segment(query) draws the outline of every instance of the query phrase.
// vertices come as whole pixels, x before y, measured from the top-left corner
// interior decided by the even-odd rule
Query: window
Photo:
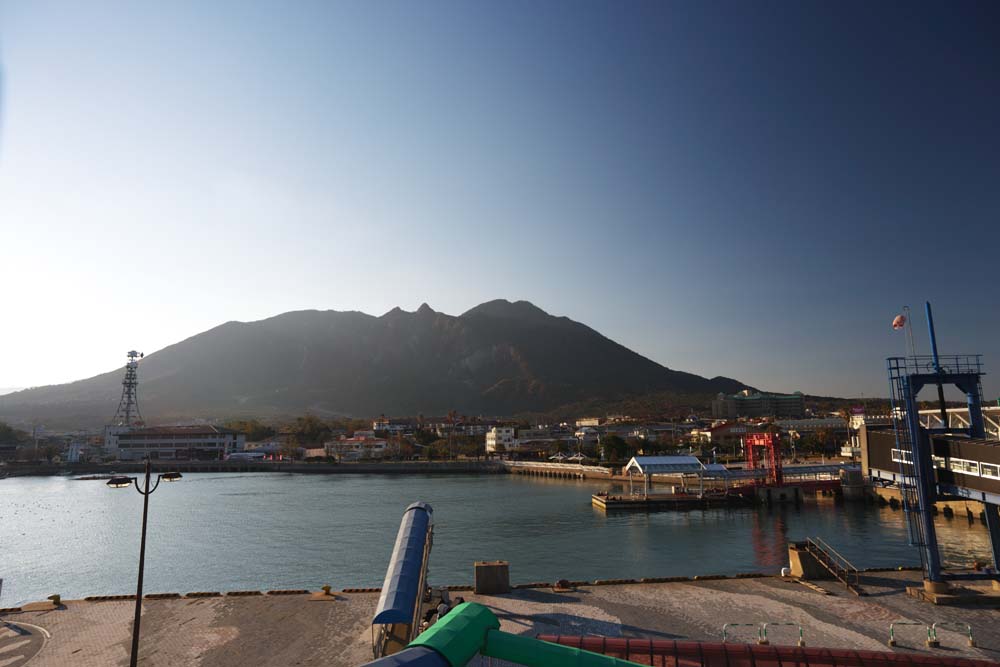
[[[951,459],[949,467],[953,472],[969,475],[979,476],[979,466],[978,462],[964,459]]]
[[[892,461],[897,462],[904,463],[908,463],[912,464],[912,452],[895,448],[891,450],[892,457]]]
[[[932,455],[932,460],[934,467],[944,469],[948,469],[948,464],[946,458]]]
[[[980,466],[981,476],[996,479],[1000,479],[1000,466],[986,463],[981,463]]]

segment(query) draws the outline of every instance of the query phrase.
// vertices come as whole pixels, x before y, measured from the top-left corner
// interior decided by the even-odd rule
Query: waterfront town
[[[587,416],[557,424],[534,424],[498,418],[472,417],[457,414],[395,418],[380,415],[370,421],[354,419],[323,420],[311,415],[269,425],[256,420],[239,420],[222,424],[178,424],[149,426],[121,421],[107,425],[102,432],[52,432],[40,427],[19,431],[5,425],[0,432],[0,460],[8,465],[20,462],[85,463],[143,460],[147,457],[157,461],[290,460],[329,462],[502,458],[563,461],[579,463],[627,459],[630,455],[680,451],[725,460],[741,458],[746,434],[762,432],[779,433],[790,457],[809,455],[852,458],[858,455],[857,431],[866,418],[862,408],[819,415],[806,408],[803,394],[783,395],[747,391],[733,396],[719,395],[708,410],[673,421],[636,420],[626,415]]]
[[[584,464],[605,461],[623,461],[634,455],[683,453],[725,462],[743,460],[747,435],[758,433],[777,433],[785,456],[792,460],[811,457],[855,459],[860,455],[859,430],[863,424],[889,424],[888,410],[883,409],[871,415],[863,406],[823,412],[808,408],[803,394],[777,394],[746,391],[733,395],[718,395],[711,403],[711,408],[669,421],[636,419],[625,415],[583,416],[571,422],[536,424],[516,420],[455,414],[398,418],[380,415],[372,419],[321,419],[313,415],[269,423],[251,419],[214,423],[148,425],[120,419],[99,431],[50,431],[41,426],[20,430],[0,423],[0,469],[13,473],[21,463],[105,463],[151,459],[158,461],[295,461],[336,463],[416,460],[499,459],[548,461]],[[1000,434],[1000,407],[985,407],[986,425],[991,434]],[[960,424],[964,409],[951,407],[952,420]],[[929,407],[921,412],[925,419],[936,418],[937,411]]]

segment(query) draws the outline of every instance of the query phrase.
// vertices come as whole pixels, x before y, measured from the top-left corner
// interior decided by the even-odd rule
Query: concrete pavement
[[[517,589],[508,595],[478,596],[466,591],[452,593],[490,606],[499,617],[504,630],[520,634],[595,635],[720,641],[724,623],[793,623],[771,628],[771,643],[795,645],[799,625],[808,646],[886,650],[890,622],[907,621],[923,624],[898,628],[896,651],[1000,660],[1000,611],[933,606],[906,596],[904,588],[920,577],[914,572],[863,573],[862,584],[869,595],[858,598],[832,582],[817,582],[832,595],[781,578],[741,579],[580,586],[564,593],[548,587]],[[268,595],[144,600],[140,664],[149,667],[184,665],[222,667],[306,665],[359,665],[370,659],[370,622],[379,595],[375,592],[337,593],[335,601],[312,601],[309,595]],[[105,666],[128,665],[133,602],[126,600],[94,602],[63,600],[63,609],[9,614],[9,623],[40,626],[51,634],[28,667]],[[951,624],[940,631],[941,649],[925,647],[926,626],[936,622]],[[971,624],[978,645],[972,648],[958,626]],[[755,641],[754,630],[735,635],[735,641]],[[0,667],[21,667],[25,660],[5,664],[0,652]],[[28,645],[8,651],[21,655]]]

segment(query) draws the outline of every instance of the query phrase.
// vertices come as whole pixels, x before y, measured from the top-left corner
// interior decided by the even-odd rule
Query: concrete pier
[[[920,572],[862,572],[862,584],[871,595],[859,598],[836,586],[815,590],[781,577],[687,579],[625,583],[572,582],[556,591],[555,584],[532,584],[501,595],[475,595],[470,585],[455,593],[491,608],[500,617],[502,630],[528,636],[551,634],[721,641],[723,624],[773,624],[769,637],[771,644],[795,645],[800,625],[806,645],[993,659],[1000,653],[1000,627],[995,622],[996,610],[930,606],[906,595],[905,586],[920,585]],[[380,593],[372,589],[352,589],[360,592],[337,591],[320,599],[308,592],[279,595],[221,595],[144,600],[140,664],[148,667],[355,666],[371,659],[370,622]],[[3,621],[32,634],[0,636],[0,650],[14,645],[3,659],[37,648],[28,667],[123,667],[128,661],[133,600],[113,599],[105,601],[66,601],[56,610],[2,613]],[[896,625],[896,647],[887,647],[890,623],[916,619],[939,623],[939,648],[925,646],[926,628],[922,625]],[[729,642],[756,642],[757,634],[746,628],[747,632],[730,634]],[[971,646],[961,629],[971,624],[976,646]],[[18,644],[27,637],[38,637],[36,644]]]
[[[645,497],[641,496],[594,494],[592,498],[592,507],[604,510],[684,510],[704,508],[734,506],[751,504],[748,500],[736,495],[714,495],[699,497],[695,495],[677,494],[651,494]]]

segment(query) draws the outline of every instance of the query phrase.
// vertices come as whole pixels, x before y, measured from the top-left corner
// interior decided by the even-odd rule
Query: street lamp
[[[151,460],[147,457],[145,461],[145,478],[144,485],[141,489],[137,478],[125,476],[114,476],[107,481],[107,486],[111,488],[124,488],[134,484],[136,490],[144,497],[139,561],[134,621],[133,628],[130,667],[137,667],[141,615],[144,566],[144,560],[148,511],[148,498],[158,487],[161,481],[172,482],[179,481],[183,476],[178,472],[159,473],[156,482],[151,488],[150,484],[151,470]]]

